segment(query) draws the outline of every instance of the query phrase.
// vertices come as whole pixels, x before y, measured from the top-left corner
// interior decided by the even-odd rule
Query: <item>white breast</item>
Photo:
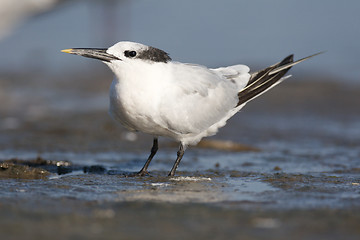
[[[145,66],[137,66],[134,64],[122,66],[121,70],[116,72],[116,78],[114,79],[110,88],[110,107],[109,111],[111,116],[129,129],[132,130],[140,131],[154,135],[167,135],[168,131],[157,123],[159,118],[158,106],[162,98],[161,94],[166,89],[161,81],[166,78],[160,77],[162,76],[156,73],[159,71],[163,73],[165,72],[160,70],[163,64],[156,64],[158,68],[151,67],[149,68],[148,64],[144,64],[138,63]]]
[[[202,66],[191,65],[173,62],[165,63],[144,63],[139,61],[139,64],[126,65],[119,69],[113,69],[118,79],[114,80],[111,86],[110,93],[110,114],[127,128],[140,131],[154,135],[170,137],[187,144],[195,143],[205,136],[215,134],[218,128],[223,126],[229,118],[241,108],[234,109],[237,103],[237,94],[244,83],[241,84],[222,75],[220,71],[210,70]],[[248,80],[247,73],[240,74],[246,81]]]

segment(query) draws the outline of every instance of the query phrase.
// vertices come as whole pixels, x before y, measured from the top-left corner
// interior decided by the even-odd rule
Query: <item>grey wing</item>
[[[250,70],[248,66],[239,64],[240,65],[235,65],[226,67],[222,67],[211,70],[219,74],[228,80],[236,83],[239,89],[239,91],[247,85],[250,78],[249,70],[250,72]]]
[[[184,134],[194,133],[198,133],[203,131],[222,119],[230,111],[235,107],[238,101],[237,93],[239,89],[236,83],[228,80],[215,71],[202,66],[183,64],[179,64],[174,71],[176,81],[174,87],[168,90],[164,98],[168,101],[160,106],[163,113],[162,121],[172,131]]]

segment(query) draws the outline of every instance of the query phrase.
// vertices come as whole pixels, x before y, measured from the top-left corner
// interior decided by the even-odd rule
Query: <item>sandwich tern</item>
[[[289,55],[280,62],[259,71],[251,73],[249,67],[245,65],[236,65],[211,69],[204,66],[173,61],[165,51],[138,43],[122,41],[106,49],[100,48],[76,48],[61,50],[63,52],[101,60],[114,72],[115,76],[110,88],[110,103],[109,112],[113,119],[119,122],[128,129],[132,131],[140,131],[154,136],[150,155],[142,169],[134,175],[143,176],[148,174],[148,167],[158,149],[158,136],[168,137],[180,142],[176,160],[168,175],[173,177],[188,145],[195,145],[204,137],[215,135],[219,128],[223,127],[228,119],[240,110],[246,103],[260,95],[290,76],[284,76],[292,66],[319,54],[317,53],[293,62],[293,55]]]

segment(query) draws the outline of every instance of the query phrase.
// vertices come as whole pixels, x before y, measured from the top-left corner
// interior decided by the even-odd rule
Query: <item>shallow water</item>
[[[101,236],[109,239],[122,235],[125,239],[158,238],[162,234],[173,235],[180,239],[191,236],[200,239],[216,238],[281,239],[358,239],[360,226],[360,160],[359,89],[340,88],[336,85],[290,82],[286,85],[282,85],[250,104],[224,127],[216,137],[209,139],[226,140],[251,146],[261,151],[224,151],[216,149],[190,147],[186,152],[175,177],[169,178],[167,174],[175,159],[177,149],[171,141],[160,139],[160,148],[149,168],[150,175],[143,177],[127,177],[127,173],[139,171],[148,156],[152,141],[151,137],[141,134],[131,134],[113,123],[102,104],[76,110],[87,102],[81,100],[85,93],[72,95],[71,99],[78,103],[64,109],[58,108],[60,95],[48,95],[49,101],[40,101],[38,97],[2,95],[10,104],[0,107],[2,116],[0,142],[0,161],[16,159],[18,164],[13,170],[21,171],[9,174],[9,168],[1,167],[0,172],[0,225],[2,229],[2,239],[28,236],[33,239],[41,237],[57,239],[71,237],[95,238]],[[88,95],[94,94],[95,98],[106,102],[105,93],[88,90]],[[26,175],[34,169],[44,169],[46,174]],[[30,114],[26,111],[35,106],[38,110]],[[13,108],[22,102],[22,110]],[[11,88],[24,88],[24,85],[15,85]],[[54,229],[60,229],[61,233],[54,235]],[[40,164],[34,165],[36,158]]]

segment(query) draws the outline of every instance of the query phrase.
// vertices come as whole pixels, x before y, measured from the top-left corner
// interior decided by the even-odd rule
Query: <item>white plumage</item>
[[[145,61],[141,59],[125,59],[116,63],[111,62],[107,63],[114,72],[116,76],[111,86],[110,93],[110,115],[131,130],[138,130],[156,136],[163,136],[172,138],[186,145],[191,144],[197,144],[203,137],[215,134],[218,128],[224,126],[226,121],[240,108],[234,109],[238,101],[237,93],[246,85],[250,77],[249,68],[243,65],[237,65],[233,67],[214,69],[209,69],[203,66],[170,61],[166,63],[160,62]],[[121,42],[110,48],[107,52],[121,58],[117,53],[122,53],[127,49],[136,49],[136,52],[147,47],[143,45],[137,44],[130,47],[131,43]]]
[[[292,56],[285,58],[282,62],[251,75],[247,66],[239,65],[210,69],[204,66],[171,61],[170,57],[164,51],[138,43],[128,42],[120,42],[107,49],[67,49],[62,51],[69,53],[99,59],[105,62],[116,75],[110,87],[110,105],[109,112],[112,117],[130,130],[139,131],[150,134],[154,136],[154,144],[150,155],[145,165],[138,175],[147,175],[147,168],[158,147],[157,137],[162,136],[171,138],[180,142],[180,148],[178,152],[178,157],[169,175],[174,174],[187,145],[197,144],[202,138],[216,134],[219,128],[224,126],[227,120],[237,112],[250,100],[258,96],[284,79],[284,75],[292,66],[308,58],[305,58],[293,63]],[[281,66],[282,70],[276,70]]]

